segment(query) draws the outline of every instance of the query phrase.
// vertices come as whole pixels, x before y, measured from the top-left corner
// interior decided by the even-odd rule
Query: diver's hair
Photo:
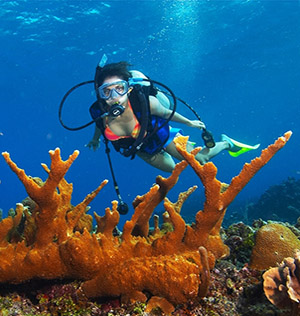
[[[101,86],[106,78],[108,77],[117,76],[124,80],[128,81],[132,76],[128,69],[128,67],[132,65],[124,61],[120,61],[122,62],[115,63],[111,63],[104,66],[101,70],[98,75],[95,79],[99,87],[100,86]]]

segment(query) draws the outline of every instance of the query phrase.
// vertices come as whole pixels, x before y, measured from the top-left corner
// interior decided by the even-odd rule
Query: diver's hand
[[[100,140],[92,139],[89,143],[85,145],[85,147],[89,147],[87,148],[94,150],[92,151],[96,151],[100,146]]]
[[[205,125],[202,121],[196,120],[189,120],[189,123],[187,125],[191,127],[202,129],[205,129],[206,128]]]

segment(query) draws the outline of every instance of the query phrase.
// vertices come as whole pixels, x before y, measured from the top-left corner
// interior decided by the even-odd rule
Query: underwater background
[[[260,150],[270,144],[279,136],[290,129],[294,133],[287,146],[274,157],[252,180],[237,198],[235,203],[246,205],[257,200],[272,186],[280,184],[291,177],[298,181],[300,177],[300,105],[300,2],[296,0],[290,1],[179,1],[165,0],[133,1],[66,1],[0,1],[0,100],[1,104],[0,127],[0,150],[9,152],[12,158],[28,175],[37,176],[45,180],[47,176],[39,163],[50,164],[49,150],[60,147],[64,160],[77,148],[81,153],[65,178],[74,184],[72,204],[77,204],[104,179],[111,180],[91,204],[92,210],[103,216],[104,210],[116,198],[105,152],[104,144],[95,152],[85,147],[93,135],[93,126],[76,132],[67,131],[59,124],[58,109],[61,100],[68,89],[83,81],[93,79],[96,66],[104,53],[108,56],[108,62],[127,61],[151,78],[163,83],[195,109],[218,141],[222,132],[237,140],[251,144],[261,143],[261,148],[232,159],[225,150],[212,160],[218,168],[218,179],[228,183],[240,170],[244,164],[260,154]],[[147,192],[158,174],[166,174],[149,166],[138,158],[131,160],[111,150],[113,165],[123,200],[130,205],[135,196]],[[88,109],[95,100],[93,85],[87,85],[76,90],[68,99],[63,110],[63,121],[70,126],[83,125],[91,120]],[[0,163],[0,206],[6,218],[8,210],[27,196],[23,186],[1,156]],[[169,195],[174,201],[178,194],[196,183],[199,187],[186,203],[182,216],[192,217],[203,206],[198,202],[204,200],[202,185],[194,174],[188,167],[180,177],[180,182]],[[191,140],[202,146],[201,132],[181,125]],[[176,111],[191,118],[193,114],[180,102]],[[130,218],[133,212],[132,206],[129,213],[121,218],[121,223]]]

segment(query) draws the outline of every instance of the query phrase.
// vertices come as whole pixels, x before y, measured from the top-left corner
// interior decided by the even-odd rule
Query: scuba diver
[[[203,165],[223,150],[227,150],[231,156],[236,157],[245,152],[258,148],[259,144],[252,146],[241,143],[223,134],[220,142],[215,142],[212,133],[208,131],[196,111],[183,100],[175,96],[171,89],[162,83],[148,78],[139,71],[128,69],[131,65],[124,61],[116,63],[106,64],[107,58],[105,53],[96,68],[94,80],[84,81],[74,86],[64,95],[59,107],[59,119],[62,126],[70,131],[77,131],[95,123],[95,131],[92,139],[86,146],[94,150],[99,149],[101,135],[103,137],[114,186],[119,202],[117,208],[120,214],[127,214],[129,207],[122,199],[113,169],[108,143],[111,142],[114,148],[124,156],[133,159],[136,155],[152,166],[166,172],[172,172],[175,166],[174,158],[180,160],[184,159],[178,152],[173,141],[175,137],[182,134],[182,129],[174,128],[169,125],[170,121],[179,123],[202,130],[202,138],[205,145],[195,157]],[[93,84],[97,99],[90,107],[90,113],[93,120],[81,126],[75,127],[66,126],[62,119],[62,109],[67,98],[76,89],[87,84]],[[176,112],[177,100],[189,108],[198,120],[191,120]],[[194,148],[195,143],[188,141],[187,148],[189,152]],[[165,89],[160,90],[157,85]]]
[[[105,65],[96,71],[95,86],[98,100],[91,106],[90,111],[92,118],[96,122],[95,131],[92,139],[86,146],[94,150],[99,147],[101,134],[107,140],[111,142],[115,149],[125,156],[129,156],[133,158],[135,154],[149,164],[165,172],[172,172],[175,166],[174,158],[180,160],[184,159],[176,149],[173,139],[182,133],[181,129],[171,127],[167,124],[171,121],[179,123],[206,131],[206,126],[200,119],[192,120],[170,109],[169,99],[161,92],[154,89],[149,79],[140,72],[127,70],[130,65],[126,62],[119,62]],[[223,150],[228,150],[232,156],[237,156],[246,151],[258,148],[259,145],[249,146],[236,141],[223,134],[220,142],[215,142],[210,146],[206,146],[196,155],[196,159],[203,165]],[[195,143],[188,141],[187,148],[189,152],[194,148]],[[139,78],[137,84],[134,78]],[[138,144],[134,144],[139,137]],[[208,137],[212,137],[208,131]],[[144,79],[142,84],[140,78]]]

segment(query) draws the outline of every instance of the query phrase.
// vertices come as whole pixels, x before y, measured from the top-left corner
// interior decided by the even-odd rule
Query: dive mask
[[[129,89],[129,86],[127,81],[123,80],[116,80],[116,81],[108,83],[106,83],[100,86],[98,89],[101,99],[107,100],[111,98],[118,98],[119,96],[123,96],[128,93]]]

